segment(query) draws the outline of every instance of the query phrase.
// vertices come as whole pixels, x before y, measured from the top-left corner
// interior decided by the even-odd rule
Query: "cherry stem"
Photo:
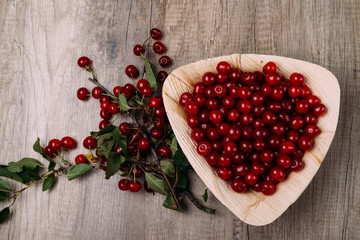
[[[186,190],[184,192],[185,194],[196,207],[201,210],[207,213],[212,214],[216,214],[216,210],[214,209],[209,208],[202,205],[193,195],[190,191]]]
[[[88,80],[99,87],[104,91],[112,98],[118,103],[119,102],[115,95],[113,94],[108,90],[101,84],[99,83],[97,79],[93,78],[95,79],[89,78]]]

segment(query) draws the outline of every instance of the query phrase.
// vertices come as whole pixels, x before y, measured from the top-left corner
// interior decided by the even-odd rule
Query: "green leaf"
[[[107,162],[106,177],[104,178],[108,179],[113,175],[119,171],[120,165],[122,163],[126,160],[125,159],[120,153],[112,152],[108,155]]]
[[[48,167],[48,171],[53,171],[56,165],[55,163],[51,162],[50,163]]]
[[[180,190],[184,190],[188,187],[187,186],[188,181],[187,176],[185,172],[179,172],[178,181],[176,187],[176,189]]]
[[[0,201],[3,201],[7,199],[7,193],[5,192],[0,192]]]
[[[145,68],[147,79],[151,88],[154,90],[154,93],[157,89],[157,83],[155,73],[156,72],[154,66],[147,60],[149,59],[144,58],[144,62]]]
[[[107,158],[111,151],[114,144],[115,144],[115,140],[113,140],[113,136],[112,132],[108,133],[107,133],[101,136],[100,137],[97,142],[98,150],[99,157],[100,156],[104,156]]]
[[[162,171],[168,176],[172,178],[175,176],[175,170],[173,162],[167,160],[164,160],[160,161],[160,166]]]
[[[170,191],[170,190],[165,180],[157,177],[147,172],[145,172],[145,178],[147,182],[151,189],[155,190],[154,191],[164,195],[167,195]]]
[[[15,172],[17,173],[22,171],[23,169],[23,167],[25,167],[31,170],[33,170],[38,166],[43,168],[44,167],[42,163],[35,159],[31,158],[24,158],[17,162],[11,162],[8,164],[9,166],[7,169],[11,172]]]
[[[178,150],[178,145],[177,140],[175,136],[173,136],[171,143],[170,150],[171,148],[171,150],[173,158]]]
[[[40,144],[40,140],[38,137],[37,139],[33,145],[33,150],[38,153],[43,154],[44,154],[44,149]]]
[[[4,208],[1,212],[0,210],[0,224],[1,224],[6,220],[9,215],[10,211],[9,207]]]
[[[5,168],[9,167],[7,166],[1,166],[0,169],[0,176],[6,177],[7,178],[12,179],[21,183],[23,183],[23,181],[20,176],[16,173],[11,172]]]
[[[128,111],[131,107],[128,105],[127,100],[124,94],[125,93],[123,93],[119,95],[119,106],[121,110]]]
[[[0,191],[3,192],[12,192],[12,190],[10,186],[1,178],[0,179]]]
[[[93,168],[93,167],[87,164],[77,164],[68,171],[67,170],[66,176],[68,179],[70,181],[92,170]]]
[[[96,138],[98,133],[99,132],[93,131],[91,132],[90,133],[90,134],[92,138]]]
[[[55,182],[55,175],[50,175],[52,176],[49,176],[44,180],[42,188],[42,191],[45,191],[51,188]]]
[[[181,148],[180,147],[176,153],[175,152],[174,159],[174,165],[177,170],[182,171],[188,168],[190,165],[188,161]]]
[[[181,207],[178,209],[176,209],[176,205],[175,200],[171,194],[169,194],[163,203],[163,206],[172,210],[174,210],[180,212],[184,212],[184,208],[182,207]]]
[[[37,173],[38,169],[32,170],[25,168],[23,168],[25,169],[17,174],[21,177],[21,178],[25,184],[41,179],[39,175]]]
[[[44,153],[44,149],[40,144],[40,140],[38,137],[36,141],[33,145],[33,147],[34,151],[42,155],[43,158],[50,162],[56,163],[55,162],[55,161]]]
[[[202,196],[203,199],[206,203],[208,199],[208,189],[205,189],[205,191],[203,195]]]
[[[114,125],[110,125],[102,129],[98,132],[97,133],[96,137],[97,135],[97,137],[105,134],[110,133],[116,128]]]
[[[115,128],[113,131],[113,137],[117,145],[119,145],[121,147],[123,156],[127,157],[127,137],[120,134],[120,132],[118,128]]]

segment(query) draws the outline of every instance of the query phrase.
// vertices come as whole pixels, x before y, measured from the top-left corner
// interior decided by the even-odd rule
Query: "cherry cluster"
[[[317,96],[313,95],[311,89],[306,85],[304,76],[299,73],[293,73],[288,81],[277,72],[277,65],[273,62],[268,62],[263,68],[262,72],[243,72],[239,69],[231,67],[229,63],[224,61],[217,64],[217,73],[207,72],[202,77],[202,81],[195,84],[192,93],[186,92],[181,95],[179,102],[185,109],[188,114],[187,123],[192,128],[191,137],[197,144],[197,151],[199,155],[204,156],[208,164],[215,167],[220,178],[226,180],[230,180],[232,189],[240,194],[250,188],[265,195],[272,195],[277,184],[285,179],[290,172],[300,171],[305,166],[302,159],[304,152],[312,149],[314,142],[314,138],[320,134],[320,129],[316,124],[318,118],[326,112],[326,108]]]
[[[55,157],[55,156],[60,154],[60,151],[62,147],[68,150],[73,149],[75,148],[77,144],[75,140],[71,137],[70,136],[66,136],[61,139],[62,140],[56,139],[51,139],[48,144],[44,149],[44,153],[49,157]]]
[[[161,95],[154,96],[154,90],[150,85],[149,81],[145,79],[136,80],[139,76],[139,70],[133,65],[128,65],[125,69],[125,74],[136,82],[136,85],[128,83],[123,86],[114,86],[112,94],[107,93],[105,89],[99,86],[94,87],[91,92],[85,88],[79,88],[77,92],[77,97],[81,100],[87,100],[90,96],[100,101],[100,116],[102,119],[99,125],[100,131],[113,123],[112,119],[124,114],[130,114],[119,107],[119,96],[123,93],[129,105],[129,108],[133,110],[132,115],[134,122],[121,122],[118,127],[119,131],[127,140],[127,158],[125,162],[121,164],[120,170],[124,172],[129,173],[126,179],[121,179],[118,184],[120,190],[125,191],[138,192],[141,188],[141,183],[136,180],[143,176],[146,166],[145,161],[149,156],[149,151],[152,146],[156,146],[157,158],[169,158],[172,152],[163,139],[169,128]],[[160,40],[162,36],[162,32],[156,28],[150,29],[150,36],[143,45],[138,44],[134,46],[133,51],[135,55],[140,56],[145,59],[146,42],[151,39],[157,40],[153,45],[152,50],[158,54],[162,54],[166,52],[166,47]],[[106,170],[106,157],[98,155],[97,139],[92,136],[87,136],[83,141],[84,148],[95,151],[96,156],[92,161],[100,162],[102,170]],[[92,62],[88,57],[80,57],[78,60],[79,67],[83,68],[93,73]],[[167,67],[171,65],[171,60],[167,55],[159,57],[159,64],[163,67]],[[166,71],[159,71],[156,76],[157,83],[163,83],[168,75]],[[74,158],[76,163],[87,163],[88,159],[83,153]],[[148,193],[153,191],[144,180],[144,188]],[[120,146],[114,146],[114,151],[119,153],[123,151]],[[138,115],[142,116],[142,123],[135,119]]]

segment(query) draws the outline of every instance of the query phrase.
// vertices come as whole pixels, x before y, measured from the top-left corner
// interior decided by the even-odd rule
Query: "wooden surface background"
[[[32,150],[32,145],[37,136],[41,138],[43,144],[53,137],[73,136],[80,140],[97,127],[99,120],[97,101],[78,102],[76,89],[83,86],[91,88],[91,83],[86,81],[88,74],[78,68],[75,62],[79,56],[86,55],[94,59],[98,78],[109,88],[131,81],[124,75],[124,67],[129,64],[141,65],[140,60],[132,54],[133,45],[145,39],[151,27],[157,27],[163,30],[165,36],[163,41],[168,48],[168,55],[174,59],[173,68],[196,60],[234,53],[254,53],[280,55],[312,62],[327,68],[337,76],[341,87],[342,98],[338,130],[329,152],[313,181],[299,199],[275,223],[262,227],[247,226],[238,219],[211,195],[207,205],[217,208],[218,214],[211,216],[199,211],[190,202],[184,215],[161,207],[163,196],[138,193],[120,192],[117,188],[118,176],[106,181],[102,172],[70,182],[62,178],[50,192],[42,193],[41,186],[35,186],[18,199],[9,220],[0,226],[0,239],[253,239],[360,239],[359,223],[360,219],[360,169],[359,159],[360,131],[359,125],[360,103],[360,0],[343,0],[243,1],[182,1],[178,0],[160,1],[144,1],[32,0],[1,0],[0,5],[0,150],[0,163],[17,160],[24,156],[39,157]],[[192,190],[199,195],[203,194],[204,185],[194,173]],[[84,149],[79,148],[67,156],[71,159]]]

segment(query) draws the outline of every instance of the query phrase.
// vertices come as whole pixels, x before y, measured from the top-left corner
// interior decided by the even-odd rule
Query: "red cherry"
[[[146,86],[148,87],[145,87],[140,90],[141,94],[145,96],[146,97],[151,97],[153,94],[153,90],[150,86]]]
[[[158,40],[162,37],[162,32],[157,28],[152,28],[150,31],[150,35],[153,39]]]
[[[260,177],[252,172],[249,172],[249,173],[245,175],[244,179],[247,184],[250,185],[254,185],[258,180],[259,178]]]
[[[100,103],[100,106],[101,110],[106,111],[108,111],[108,109],[110,105],[110,101],[104,101]]]
[[[302,91],[302,89],[298,86],[290,86],[288,89],[288,93],[290,96],[296,98],[294,97],[299,97]]]
[[[46,146],[44,150],[44,153],[49,157],[54,157],[54,152],[50,146]]]
[[[179,99],[179,103],[182,107],[186,107],[185,106],[187,102],[192,101],[192,97],[191,93],[187,92],[186,92],[182,94]]]
[[[194,85],[193,94],[201,94],[205,92],[206,87],[203,82],[198,82]]]
[[[137,181],[137,182],[132,181],[128,181],[128,187],[131,193],[132,192],[136,192],[140,191],[141,187],[141,183]]]
[[[325,114],[326,110],[326,109],[325,105],[324,105],[320,103],[321,104],[317,104],[315,105],[311,108],[312,114],[316,116],[317,117],[319,117]]]
[[[129,65],[125,68],[125,72],[127,76],[131,78],[135,78],[139,76],[139,73],[137,69],[134,65]]]
[[[61,140],[61,145],[66,148],[70,149],[74,149],[76,146],[76,142],[72,137],[68,136],[64,137]]]
[[[155,108],[154,112],[153,116],[154,114],[154,118],[155,117],[161,118],[164,117],[166,112],[165,111],[164,107],[157,107],[159,108]]]
[[[198,145],[197,146],[197,150],[198,154],[202,156],[206,156],[212,152],[212,147],[210,143],[211,142],[205,141],[200,141]]]
[[[207,86],[211,86],[215,84],[216,80],[216,75],[210,72],[205,73],[202,77],[202,80],[203,84]]]
[[[270,174],[270,175],[272,179],[279,182],[284,180],[286,176],[286,174],[284,170],[280,167],[276,167],[276,166],[272,168],[271,167]]]
[[[124,122],[120,124],[119,127],[119,131],[124,135],[128,135],[130,134],[132,130],[131,129],[130,130],[131,126],[129,123],[125,122]]]
[[[304,84],[304,76],[298,73],[295,73],[291,74],[290,78],[290,82],[292,85],[296,85],[299,86]]]
[[[156,107],[160,107],[161,105],[161,100],[158,98],[151,98],[149,101],[149,106],[154,108]]]
[[[164,71],[159,71],[157,74],[157,78],[156,78],[159,83],[164,83],[167,77],[168,77],[168,73]]]
[[[241,83],[246,84],[244,85],[249,85],[253,83],[255,80],[254,74],[250,72],[243,72],[241,75]]]
[[[140,150],[147,150],[149,148],[150,144],[150,142],[148,138],[140,138],[138,142],[138,146]]]
[[[266,73],[265,79],[266,83],[270,86],[275,86],[280,84],[282,80],[282,79],[279,73],[275,72],[271,72],[267,74]]]
[[[272,72],[276,72],[277,68],[276,64],[273,62],[269,62],[265,64],[262,70],[265,75]]]
[[[233,167],[234,173],[237,176],[243,177],[250,172],[250,168],[248,164],[243,162],[243,163],[238,164]]]
[[[271,181],[263,181],[261,184],[261,192],[265,195],[271,195],[273,194],[275,190],[275,186],[273,182]]]
[[[158,128],[153,127],[152,129],[151,127],[149,134],[150,132],[150,136],[156,139],[160,139],[163,135],[163,130]]]
[[[99,87],[97,86],[93,88],[92,91],[92,97],[96,99],[100,99],[102,93],[102,89]]]
[[[157,150],[157,154],[162,158],[169,158],[171,155],[171,151],[169,147],[165,146],[160,146]]]
[[[128,183],[127,184],[128,180],[126,179],[121,179],[118,183],[118,187],[120,190],[125,191],[129,190]]]
[[[119,112],[118,105],[115,103],[113,103],[109,105],[108,109],[109,113],[114,114],[120,113]]]
[[[54,153],[55,152],[56,152],[60,150],[61,146],[61,141],[58,139],[53,139],[49,141],[48,145]]]
[[[165,45],[162,42],[158,41],[153,44],[153,49],[155,53],[161,54],[165,53],[166,49]]]
[[[231,69],[231,65],[228,62],[222,61],[218,63],[216,68],[219,73],[229,74],[230,73],[232,68]]]
[[[197,103],[193,101],[188,101],[185,106],[185,110],[187,111],[189,115],[193,115],[193,116],[197,115],[197,114],[199,111],[199,107]]]
[[[313,139],[310,137],[305,135],[305,136],[300,137],[299,141],[298,142],[299,147],[301,150],[306,151],[311,150],[313,146]]]
[[[92,62],[88,57],[84,56],[83,56],[79,58],[77,62],[79,67],[82,68],[90,67],[92,63]]]
[[[79,88],[77,92],[77,95],[78,99],[83,101],[88,99],[89,97],[89,92],[86,88],[82,87],[84,88]]]
[[[263,174],[265,171],[265,165],[262,163],[253,163],[251,166],[251,172],[258,175]]]
[[[291,158],[287,155],[283,155],[279,156],[276,160],[276,164],[280,166],[285,168],[289,168],[291,165]]]
[[[231,183],[231,187],[234,191],[238,193],[242,193],[246,191],[247,189],[247,185],[245,181],[240,179],[234,179]]]
[[[218,110],[214,110],[210,112],[209,119],[212,123],[216,125],[222,122],[223,120],[223,114]]]
[[[163,118],[155,118],[154,117],[153,122],[154,127],[159,128],[163,128],[165,124],[165,122]]]
[[[145,48],[141,45],[138,44],[134,46],[133,51],[136,56],[140,56],[140,55],[145,53]]]
[[[75,159],[75,163],[77,164],[81,164],[81,163],[85,164],[87,163],[87,159],[84,154],[80,154],[76,156]]]
[[[231,69],[231,70],[228,76],[231,81],[236,83],[240,82],[241,78],[241,70],[236,68],[235,68]]]
[[[149,86],[149,82],[148,81],[144,79],[140,79],[137,83],[137,88],[140,90],[144,88],[145,87]]]
[[[219,167],[217,169],[217,173],[219,177],[220,178],[224,180],[227,180],[231,178],[233,174],[233,172],[231,168],[227,168]]]
[[[283,141],[280,145],[279,150],[281,154],[291,154],[295,151],[295,147],[294,143],[293,143],[290,141]]]
[[[309,105],[308,101],[304,100],[299,100],[295,105],[296,112],[300,114],[304,114],[308,112],[309,111],[310,103]]]
[[[84,148],[89,149],[95,149],[97,145],[97,140],[94,138],[90,136],[89,136],[85,138],[83,142],[83,144]]]
[[[320,130],[318,126],[316,125],[312,125],[314,124],[306,126],[305,130],[305,134],[307,134],[309,136],[314,138],[315,137],[319,135],[320,134]]]
[[[165,56],[160,57],[159,62],[159,64],[163,67],[167,67],[171,65],[172,63],[171,59],[169,58],[171,57],[169,57],[165,55]]]
[[[206,158],[207,163],[212,166],[216,166],[218,164],[219,154],[215,152],[213,152],[209,154]]]
[[[122,88],[121,86],[117,86],[113,88],[113,93],[115,96],[119,96],[120,92],[121,94]]]
[[[304,167],[304,163],[301,159],[297,159],[295,157],[292,161],[290,168],[292,170],[290,171],[297,172],[303,169]]]

